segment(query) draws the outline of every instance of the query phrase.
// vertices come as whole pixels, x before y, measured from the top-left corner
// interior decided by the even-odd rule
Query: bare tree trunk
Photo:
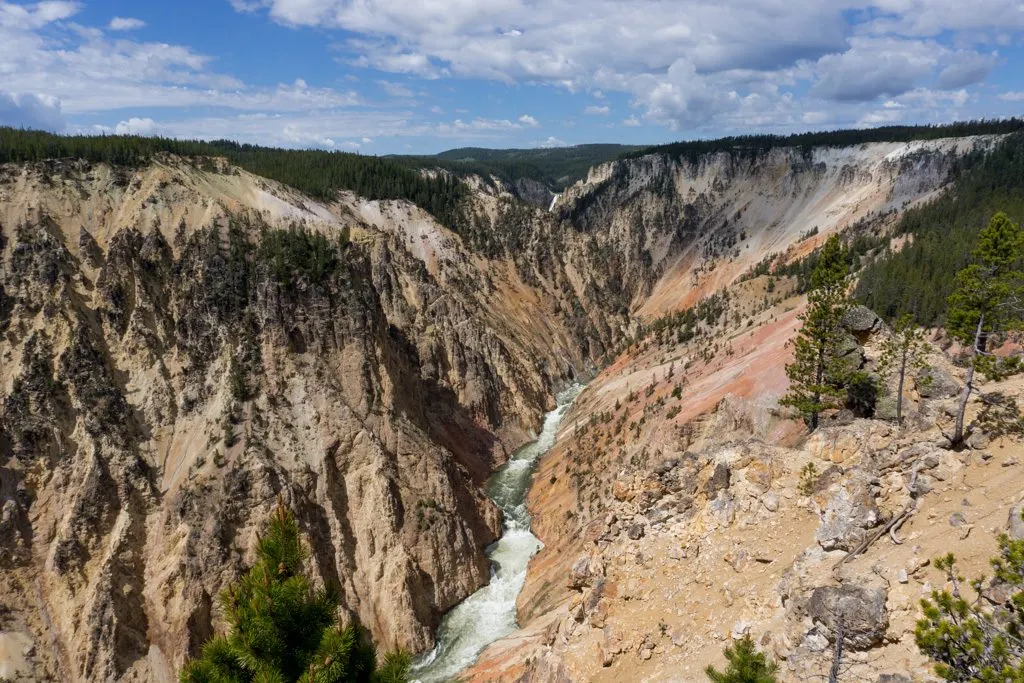
[[[960,397],[958,410],[953,434],[950,440],[953,446],[959,446],[964,440],[964,421],[966,409],[970,396],[973,390],[973,383],[976,363],[978,355],[984,352],[984,341],[983,332],[984,314],[982,314],[977,325],[972,358],[967,374],[965,386]]]
[[[844,615],[841,611],[838,616],[837,631],[832,663],[829,673],[829,683],[838,683],[843,653],[843,647],[845,635],[844,620]]]
[[[908,348],[904,347],[901,360],[901,364],[899,372],[896,410],[897,414],[897,424],[902,425],[902,411],[903,395],[905,376],[907,361]]]

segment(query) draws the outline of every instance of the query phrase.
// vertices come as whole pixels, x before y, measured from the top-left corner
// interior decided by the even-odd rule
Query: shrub
[[[1014,540],[1004,533],[999,538],[999,554],[991,560],[995,578],[986,590],[984,577],[977,578],[969,584],[976,596],[969,601],[962,592],[963,577],[958,574],[954,556],[949,554],[935,561],[935,567],[943,572],[952,590],[933,590],[930,599],[921,600],[924,617],[917,622],[915,638],[920,651],[936,662],[936,671],[944,680],[957,682],[1004,683],[1019,683],[1024,680],[1024,613],[1024,540]],[[996,587],[1009,598],[1000,606],[993,608],[988,605],[1001,602],[985,592]]]
[[[715,683],[777,683],[776,673],[779,666],[773,661],[769,660],[764,653],[758,652],[752,639],[748,634],[744,637],[725,649],[724,653],[728,664],[724,672],[717,671],[714,667],[709,665],[705,670],[707,677]]]
[[[327,588],[315,589],[302,570],[307,551],[300,542],[298,524],[289,510],[280,503],[257,547],[257,562],[248,572],[222,592],[220,600],[229,627],[228,634],[213,638],[204,645],[201,656],[187,663],[180,675],[181,683],[247,683],[261,681],[316,683],[396,683],[407,680],[409,657],[401,651],[386,655],[382,667],[377,667],[375,652],[363,630],[355,624],[342,628],[336,618],[338,602],[334,591]]]

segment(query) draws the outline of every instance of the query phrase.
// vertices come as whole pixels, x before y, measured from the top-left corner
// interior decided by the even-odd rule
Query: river
[[[437,634],[437,646],[414,662],[410,677],[423,683],[439,683],[451,680],[472,663],[486,646],[516,629],[516,599],[524,584],[529,560],[543,545],[531,531],[526,499],[536,461],[552,447],[561,419],[583,387],[575,384],[557,396],[557,408],[545,416],[543,427],[537,440],[517,450],[506,465],[493,474],[487,484],[487,494],[503,512],[503,535],[485,551],[491,562],[491,578],[489,583],[451,610],[444,618]]]

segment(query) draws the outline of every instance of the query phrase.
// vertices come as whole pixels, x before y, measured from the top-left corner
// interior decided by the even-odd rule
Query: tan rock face
[[[328,207],[238,171],[211,173],[170,161],[132,172],[82,164],[45,164],[7,169],[0,184],[0,472],[4,472],[0,492],[0,631],[31,638],[36,648],[28,663],[36,674],[66,680],[168,680],[220,622],[217,593],[250,562],[254,542],[278,496],[294,509],[307,534],[316,575],[339,588],[345,612],[363,622],[383,647],[430,648],[440,616],[489,579],[484,549],[501,529],[499,515],[480,487],[491,471],[535,429],[555,387],[591,362],[571,341],[557,296],[524,284],[512,268],[471,257],[453,235],[411,206],[403,212],[377,211],[382,228],[362,221],[367,206],[357,200]],[[403,247],[411,230],[430,231],[434,251],[413,253]],[[279,262],[280,249],[321,249],[320,267],[295,255]],[[289,241],[273,231],[305,225],[309,233]],[[545,325],[523,330],[519,318],[547,320]]]

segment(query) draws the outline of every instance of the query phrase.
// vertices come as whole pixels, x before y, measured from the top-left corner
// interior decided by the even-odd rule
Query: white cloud
[[[414,75],[430,79],[435,79],[448,74],[447,70],[436,67],[429,58],[421,54],[397,51],[381,46],[374,46],[364,54],[355,59],[351,63],[356,66],[394,73]]]
[[[158,127],[155,121],[151,118],[138,118],[134,117],[127,120],[119,122],[114,128],[114,132],[119,135],[132,135],[149,136],[157,134]]]
[[[550,148],[563,147],[568,146],[566,142],[553,136],[548,136],[545,140],[539,141],[534,143],[534,146],[544,148]]]
[[[634,113],[620,125],[661,124],[690,136],[754,130],[785,131],[809,126],[834,127],[882,121],[930,121],[1003,113],[1024,96],[980,87],[1024,38],[1024,17],[1019,0],[723,0],[593,0],[584,13],[573,0],[499,0],[489,3],[458,0],[228,0],[238,12],[257,12],[287,26],[316,26],[341,41],[330,59],[401,76],[337,74],[364,85],[325,87],[301,80],[273,85],[254,85],[221,70],[215,57],[186,45],[132,40],[138,20],[120,16],[104,26],[82,26],[81,3],[61,1],[31,2],[0,0],[0,117],[55,129],[83,129],[75,121],[100,119],[107,128],[176,136],[229,137],[271,144],[344,148],[400,136],[436,137],[454,141],[529,139],[525,132],[541,126],[532,114],[503,113],[486,119],[459,108],[458,94],[444,106],[459,119],[436,123],[444,111],[430,102],[416,79],[482,79],[556,88],[593,97],[584,113],[608,116],[626,98]],[[364,87],[368,97],[396,97],[385,112],[368,110],[367,99],[348,87]]]
[[[136,18],[124,17],[116,16],[108,24],[108,29],[115,31],[129,31],[139,29],[146,26],[146,22]]]
[[[60,101],[54,97],[29,93],[16,94],[0,91],[0,125],[21,128],[43,129],[60,132],[65,128],[65,122],[62,114]]]
[[[511,134],[519,133],[530,128],[515,121],[503,119],[486,119],[458,120],[439,124],[416,121],[411,111],[369,111],[361,109],[317,112],[311,115],[303,112],[273,113],[248,113],[163,120],[150,123],[145,119],[132,119],[120,122],[115,126],[68,126],[67,133],[112,133],[150,134],[189,139],[216,139],[225,138],[265,145],[304,148],[344,149],[359,149],[372,144],[376,147],[383,141],[411,137],[447,140],[448,145],[481,143],[494,144]],[[565,145],[562,141],[552,138],[554,146]]]
[[[300,79],[293,83],[267,87],[250,86],[236,78],[211,70],[212,59],[185,46],[154,42],[140,42],[124,38],[109,39],[99,31],[75,25],[64,27],[53,22],[72,15],[78,6],[70,3],[51,3],[24,8],[0,1],[0,81],[8,92],[28,92],[61,100],[63,114],[70,115],[128,109],[135,107],[219,107],[244,111],[317,111],[361,104],[361,98],[352,91],[312,87]]]
[[[934,71],[941,51],[936,45],[920,41],[908,41],[889,38],[878,39],[854,38],[851,42],[851,49],[839,53],[823,56],[817,63],[818,79],[813,88],[813,93],[827,99],[853,102],[873,100],[883,95],[892,97],[911,90],[917,83]]]
[[[334,148],[338,145],[333,138],[323,135],[319,132],[315,131],[310,131],[297,126],[287,125],[282,130],[282,137],[286,145],[295,147],[314,148]]]
[[[14,4],[0,0],[0,27],[28,30],[39,28],[48,24],[69,18],[78,12],[81,7],[80,3],[49,0],[27,5]]]
[[[972,85],[984,80],[997,64],[997,58],[993,55],[984,55],[969,51],[958,51],[952,58],[951,62],[943,68],[938,77],[938,83],[941,88],[951,90]]]
[[[1018,31],[1024,27],[1024,12],[1017,0],[973,0],[967,3],[960,0],[877,0],[865,4],[878,10],[877,17],[867,26],[870,30],[911,36],[934,37],[948,31],[987,33]]]
[[[520,130],[526,127],[535,127],[531,124],[526,124],[505,119],[495,119],[477,118],[468,122],[458,119],[449,124],[445,123],[437,125],[435,129],[439,134],[473,134],[503,132]]]
[[[415,97],[413,91],[404,85],[398,83],[385,80],[376,81],[389,96],[400,98],[407,99]]]
[[[269,4],[261,0],[229,0],[230,3],[235,10],[241,12],[252,12],[265,7]]]
[[[724,0],[712,3],[701,0],[593,0],[584,13],[573,0],[550,0],[540,5],[529,0],[501,0],[495,3],[440,0],[264,0],[244,4],[264,7],[269,17],[283,24],[345,30],[350,37],[344,45],[352,64],[431,78],[443,76],[490,79],[510,83],[546,83],[574,92],[626,92],[648,120],[676,127],[799,125],[804,110],[825,111],[828,120],[855,121],[880,98],[890,98],[921,88],[959,90],[983,81],[999,61],[985,46],[1015,43],[1024,33],[1024,16],[1019,0],[876,0]],[[862,104],[856,113],[847,105]]]

